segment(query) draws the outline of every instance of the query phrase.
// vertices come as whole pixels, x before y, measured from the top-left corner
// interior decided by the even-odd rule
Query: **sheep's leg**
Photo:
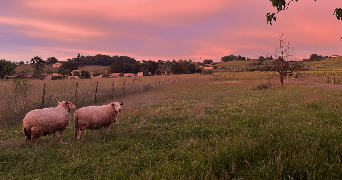
[[[28,141],[29,141],[27,136],[25,136],[26,138],[26,145],[28,145]]]
[[[37,146],[36,142],[36,138],[37,137],[33,136],[32,141],[33,145],[36,146]]]
[[[78,136],[78,134],[79,128],[76,128],[75,126],[74,133],[76,140]]]
[[[77,138],[78,141],[80,138],[80,134],[81,136],[82,130],[80,129],[78,129]]]
[[[55,136],[55,132],[54,131],[52,140],[54,140]]]
[[[105,129],[106,133],[109,134],[110,125],[108,126],[106,126]]]
[[[63,131],[60,131],[60,136],[59,134],[60,142],[62,142],[62,137]]]

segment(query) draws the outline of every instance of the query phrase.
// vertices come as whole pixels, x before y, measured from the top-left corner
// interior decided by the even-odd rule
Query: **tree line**
[[[137,61],[133,58],[126,56],[113,56],[98,54],[94,56],[85,56],[78,54],[76,57],[67,59],[67,61],[60,61],[54,57],[49,57],[45,60],[38,56],[31,58],[31,60],[26,62],[27,64],[29,63],[33,69],[32,78],[40,78],[46,65],[56,64],[54,63],[60,62],[61,64],[57,71],[59,74],[66,75],[76,75],[82,78],[89,78],[90,76],[89,72],[84,70],[81,73],[71,74],[72,71],[80,68],[86,65],[96,65],[109,66],[108,71],[110,73],[134,73],[143,72],[144,75],[153,75],[170,74],[168,73],[177,74],[190,74],[202,71],[198,67],[198,65],[196,69],[196,63],[191,60],[166,60],[168,61],[158,60],[157,62],[150,60]],[[0,64],[0,78],[3,78],[7,76],[11,76],[15,74],[15,69],[17,65],[25,64],[24,61],[17,63],[1,59]]]

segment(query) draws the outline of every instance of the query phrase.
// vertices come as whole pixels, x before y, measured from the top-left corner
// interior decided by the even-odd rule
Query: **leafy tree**
[[[236,60],[246,60],[246,57],[244,57],[240,56],[242,55],[236,56],[232,54],[231,55],[222,57],[221,60],[223,62],[231,61]]]
[[[53,64],[58,62],[58,59],[54,57],[48,57],[46,60],[46,64]]]
[[[36,56],[32,58],[31,59],[30,63],[32,68],[34,69],[33,72],[33,78],[39,78],[45,66],[45,62],[42,58],[41,60],[41,57]]]
[[[75,76],[81,77],[80,76],[81,74],[77,71],[74,71],[72,75]]]
[[[203,62],[204,66],[205,64],[209,64],[213,63],[213,60],[209,59],[205,59]]]
[[[10,76],[14,74],[15,72],[16,65],[10,61],[8,61],[4,59],[0,59],[0,78],[4,78],[6,76]]]
[[[20,61],[19,64],[20,65],[22,65],[26,63],[24,61]]]
[[[61,66],[62,67],[68,72],[71,72],[72,70],[76,70],[78,69],[78,65],[76,61],[68,60],[70,61],[63,62]]]
[[[148,69],[149,72],[151,72],[151,74],[155,74],[155,73],[158,68],[158,63],[154,61],[148,60],[150,61],[142,61],[144,62],[139,65],[145,70],[146,69]]]
[[[222,57],[221,60],[223,62],[232,61],[236,59],[236,56],[232,54],[231,55]]]
[[[65,68],[63,67],[59,67],[58,69],[58,73],[64,75],[66,72]]]
[[[236,57],[235,60],[246,60],[246,57],[243,57],[240,55]]]
[[[288,9],[290,4],[294,1],[298,2],[297,1],[299,0],[288,0],[288,2],[285,1],[287,0],[270,0],[271,3],[272,1],[272,6],[277,8],[277,12],[276,13],[272,13],[268,12],[266,15],[266,21],[272,25],[272,21],[276,21],[276,17],[275,15],[281,11]],[[338,20],[342,20],[342,8],[336,8],[333,13],[333,15],[335,15]],[[315,1],[317,0],[313,0]]]
[[[309,60],[310,61],[319,61],[324,59],[322,55],[315,54],[311,54]]]
[[[136,63],[131,64],[131,72],[135,74],[139,72],[140,70],[140,66],[139,62],[134,62]]]
[[[172,74],[182,74],[182,70],[183,70],[180,64],[175,61],[173,61],[171,65],[171,70]]]
[[[147,69],[146,68],[143,72],[143,76],[149,76],[150,75],[150,71]]]
[[[82,69],[80,76],[81,79],[89,79],[90,78],[90,74],[89,71],[83,70]]]
[[[182,68],[182,72],[180,73],[185,74],[192,74],[196,72],[195,64],[190,61],[191,60],[187,61],[185,60],[181,60],[178,62]]]
[[[123,63],[121,62],[115,62],[111,64],[110,67],[112,73],[118,73],[123,72]]]

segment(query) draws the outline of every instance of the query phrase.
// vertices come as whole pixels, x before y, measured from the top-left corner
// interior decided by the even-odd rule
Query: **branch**
[[[275,13],[270,13],[270,12],[266,14],[267,20],[266,18],[267,23],[267,25],[269,21],[272,26],[272,20],[276,21],[276,19],[275,14],[280,12],[281,11],[288,9],[291,2],[296,1],[296,2],[299,0],[290,0],[287,4],[285,0],[270,0],[272,3],[273,7],[275,7],[277,8],[277,12]],[[342,8],[336,8],[334,11],[333,15],[339,20],[342,20]],[[317,0],[313,0],[315,1]]]
[[[288,9],[289,6],[291,2],[295,1],[293,0],[290,0],[287,4],[285,0],[270,0],[272,3],[273,7],[277,7],[277,11],[276,13],[280,13],[278,12]],[[275,13],[272,13],[272,15],[270,12],[266,14],[267,20],[267,25],[269,21],[272,26],[272,20],[276,21]],[[297,1],[299,0],[294,0],[296,1]]]

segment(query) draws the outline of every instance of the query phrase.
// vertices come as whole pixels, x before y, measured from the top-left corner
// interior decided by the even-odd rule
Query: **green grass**
[[[264,90],[252,90],[265,80],[248,80],[225,78],[216,79],[211,76],[193,76],[191,81],[153,89],[143,93],[120,97],[120,101],[124,102],[122,113],[118,116],[120,121],[112,126],[108,136],[103,129],[95,131],[88,130],[79,141],[74,140],[72,122],[65,132],[63,143],[51,140],[51,135],[37,139],[38,147],[25,146],[25,139],[20,126],[0,130],[0,179],[142,179],[302,179],[337,179],[341,178],[342,138],[342,119],[340,115],[342,95],[341,90],[324,88],[317,86],[309,86],[288,82],[283,89],[275,87]],[[276,80],[271,79],[271,83],[277,84]]]

